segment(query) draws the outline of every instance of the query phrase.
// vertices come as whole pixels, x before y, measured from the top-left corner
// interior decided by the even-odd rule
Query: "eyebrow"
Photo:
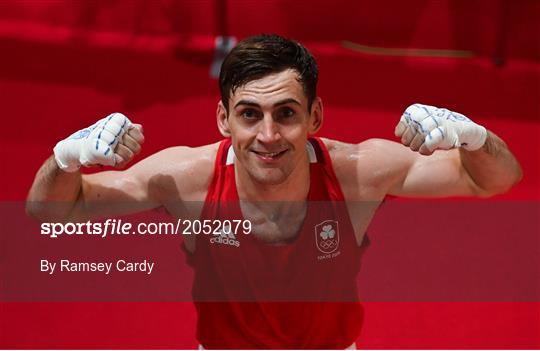
[[[286,98],[288,99],[281,100],[277,102],[272,107],[276,107],[290,103],[296,104],[300,106],[301,106],[300,102],[292,98]],[[260,108],[259,104],[253,101],[247,100],[240,100],[235,104],[235,108],[241,105],[244,105],[256,107]]]

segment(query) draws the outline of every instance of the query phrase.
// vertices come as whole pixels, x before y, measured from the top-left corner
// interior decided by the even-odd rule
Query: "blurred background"
[[[144,126],[146,137],[142,158],[173,144],[195,146],[220,140],[214,120],[219,93],[214,74],[227,44],[257,33],[276,33],[301,41],[316,56],[320,71],[319,91],[325,107],[325,124],[319,135],[355,143],[371,137],[393,138],[393,129],[406,106],[416,102],[440,106],[461,112],[503,137],[523,165],[525,178],[514,190],[489,201],[530,201],[537,207],[540,194],[540,0],[411,0],[407,1],[239,0],[114,0],[104,1],[0,0],[0,103],[3,134],[0,140],[3,159],[0,200],[23,201],[36,172],[57,141],[117,110]],[[18,348],[196,348],[194,336],[195,311],[190,303],[0,303],[0,347]],[[447,303],[366,303],[366,324],[358,343],[363,348],[540,348],[540,302],[523,302]]]

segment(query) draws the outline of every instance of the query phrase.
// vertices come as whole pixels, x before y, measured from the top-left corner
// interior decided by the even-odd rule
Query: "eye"
[[[292,109],[288,107],[283,107],[285,108],[280,109],[278,114],[280,118],[289,118],[294,116],[295,115],[295,111]]]
[[[241,111],[241,116],[246,119],[254,119],[258,118],[258,111],[257,111],[253,109],[249,108]]]

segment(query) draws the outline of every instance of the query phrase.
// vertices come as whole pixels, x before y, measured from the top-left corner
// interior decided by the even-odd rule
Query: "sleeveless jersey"
[[[344,349],[356,341],[363,321],[363,311],[357,296],[356,276],[359,268],[362,249],[357,244],[339,183],[334,172],[328,152],[323,142],[317,138],[309,138],[307,148],[310,159],[310,185],[306,214],[298,234],[290,244],[272,245],[259,240],[254,233],[232,232],[231,228],[208,235],[197,234],[195,253],[187,253],[188,262],[194,269],[193,298],[198,315],[197,339],[204,348],[239,349],[294,349],[303,348],[316,349],[327,348]],[[244,220],[236,187],[234,165],[235,158],[230,139],[221,141],[216,157],[214,173],[201,215],[201,220]]]

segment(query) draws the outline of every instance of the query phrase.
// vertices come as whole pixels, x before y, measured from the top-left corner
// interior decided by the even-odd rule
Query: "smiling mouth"
[[[278,160],[282,156],[289,150],[285,150],[278,152],[260,152],[252,150],[251,151],[257,155],[259,159],[261,159],[265,161],[273,161]]]

